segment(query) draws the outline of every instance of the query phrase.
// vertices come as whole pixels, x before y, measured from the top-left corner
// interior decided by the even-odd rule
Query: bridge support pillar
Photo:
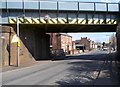
[[[117,39],[117,58],[119,62],[120,60],[120,22],[117,27],[116,35]]]
[[[20,26],[20,39],[19,43],[20,41],[19,50],[19,54],[17,54],[18,44],[17,43],[18,37],[17,39],[16,30],[16,26],[14,25],[10,25],[12,26],[2,26],[2,39],[0,38],[2,41],[2,50],[1,49],[0,51],[2,51],[2,59],[0,57],[0,59],[3,62],[0,62],[0,65],[8,66],[11,65],[16,66],[17,64],[17,55],[19,56],[19,62],[20,66],[22,64],[28,63],[30,62],[31,63],[35,61],[36,60],[43,60],[50,59],[50,47],[49,42],[50,36],[44,33],[42,33],[39,31],[40,29],[29,28],[25,27],[25,24],[24,26]]]

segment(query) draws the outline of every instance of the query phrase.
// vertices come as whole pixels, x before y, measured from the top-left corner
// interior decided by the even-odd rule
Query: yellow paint
[[[16,23],[16,18],[9,18],[9,23]]]
[[[96,18],[94,21],[94,24],[98,24],[99,22],[98,18],[97,20]]]
[[[17,44],[17,45],[19,48],[21,44],[20,43],[19,41]]]
[[[19,23],[24,23],[24,19],[23,18],[19,18]]]
[[[40,23],[39,19],[35,18],[32,19],[35,24],[39,24]]]
[[[80,24],[86,24],[86,20],[82,20],[84,21]]]
[[[52,19],[52,21],[56,24],[57,24],[57,20],[56,19]]]
[[[42,19],[36,18],[28,18],[22,19],[24,18],[19,18],[18,21],[19,23],[23,23],[32,24],[30,23],[37,24],[46,24],[46,22],[43,17]],[[58,18],[58,22],[56,18],[52,18],[54,19],[49,19],[48,22],[50,24],[58,24],[56,23],[65,24],[67,21],[67,19],[63,18]],[[94,24],[103,24],[104,22],[104,20],[102,19],[93,19],[95,20],[91,19],[89,21],[88,19],[88,24],[92,24],[94,21]],[[117,24],[117,21],[113,19],[106,19],[106,23],[109,24]],[[10,24],[16,24],[17,21],[16,18],[9,18],[8,21]],[[78,19],[78,24],[86,24],[87,19],[86,21],[86,19],[81,19],[83,18],[79,19],[81,18]],[[68,23],[70,24],[77,24],[77,19],[73,19],[73,20]]]
[[[76,24],[77,19],[73,19],[70,23],[71,24]]]
[[[80,24],[83,20],[84,19],[78,19],[78,24]]]
[[[103,24],[104,20],[102,19],[100,19],[100,24]]]
[[[31,18],[26,18],[25,21],[25,23],[32,23],[32,22]]]
[[[58,18],[58,20],[61,24],[65,24],[65,23],[62,19]]]
[[[49,18],[48,23],[53,24],[54,24]]]
[[[41,19],[39,20],[43,23],[45,23],[47,22],[43,19]]]
[[[92,24],[93,20],[94,19],[90,19],[88,22],[88,24]]]

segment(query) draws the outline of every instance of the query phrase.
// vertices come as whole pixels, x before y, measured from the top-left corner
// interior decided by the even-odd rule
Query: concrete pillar
[[[116,35],[117,39],[117,58],[120,62],[120,22],[117,27]]]

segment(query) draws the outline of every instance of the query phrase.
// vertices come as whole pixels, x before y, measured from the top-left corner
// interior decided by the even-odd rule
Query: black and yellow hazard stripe
[[[89,20],[84,19],[80,18],[82,19],[76,19],[78,18],[74,19],[70,19],[68,23],[66,18],[57,18],[59,19],[55,18],[52,18],[47,20],[47,21],[43,18],[38,19],[40,18],[26,18],[22,19],[24,18],[19,18],[18,22],[20,23],[24,23],[31,24],[31,23],[36,24],[47,24],[45,23],[52,24],[67,24],[65,23],[72,24],[78,24],[76,23],[81,24],[105,24],[105,20],[103,19],[87,19]],[[117,24],[117,21],[113,19],[106,19],[106,24]],[[8,20],[10,24],[13,24],[17,22],[17,19],[15,18],[9,18],[9,20]]]

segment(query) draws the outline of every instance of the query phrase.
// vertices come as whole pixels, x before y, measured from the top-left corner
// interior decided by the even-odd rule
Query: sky
[[[72,36],[72,40],[75,41],[76,40],[80,40],[82,36],[83,37],[87,37],[91,39],[92,41],[99,42],[104,42],[108,43],[109,41],[109,37],[113,35],[114,34],[115,36],[115,32],[112,32],[108,33],[105,32],[101,33],[67,33]]]
[[[105,32],[101,33],[67,33],[72,36],[72,40],[75,41],[76,40],[80,40],[81,37],[87,37],[96,42],[104,42],[108,43],[109,41],[109,36],[113,35],[114,34],[116,33],[114,32],[112,32],[108,33]],[[120,2],[120,0],[68,0],[71,1],[82,1],[95,2]]]

